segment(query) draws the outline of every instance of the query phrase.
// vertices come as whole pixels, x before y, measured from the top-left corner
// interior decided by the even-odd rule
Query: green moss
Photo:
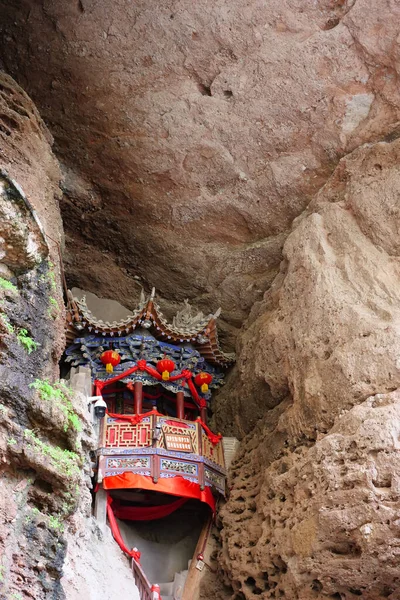
[[[0,277],[0,288],[5,289],[3,290],[11,291],[15,293],[18,293],[18,288],[13,284],[11,282],[4,278]]]
[[[3,322],[4,326],[8,333],[8,334],[12,335],[15,331],[14,328],[9,319],[8,316],[3,313],[0,315]]]
[[[50,261],[48,261],[49,270],[48,273],[48,279],[52,290],[54,293],[57,289],[56,279],[54,269],[54,264]]]
[[[50,528],[61,533],[64,531],[64,525],[58,517],[51,515],[48,518],[48,524]]]
[[[46,444],[36,436],[33,430],[26,429],[24,432],[25,439],[35,447],[40,453],[49,457],[54,468],[69,477],[75,476],[79,474],[80,470],[78,465],[79,457],[77,453],[65,450],[57,446],[53,446]]]
[[[68,396],[69,395],[69,391],[67,387],[61,383],[51,385],[48,380],[44,380],[36,379],[30,386],[38,391],[42,400],[54,402],[67,418],[68,422],[64,428],[65,432],[69,426],[79,432],[82,428],[82,426],[79,418],[75,411],[71,401]]]
[[[30,355],[33,351],[37,351],[38,346],[41,345],[36,342],[28,335],[28,331],[26,329],[22,328],[18,330],[17,337],[18,341],[24,348],[27,352]]]
[[[10,446],[16,445],[17,444],[17,440],[16,442],[15,438],[11,437],[7,439],[7,444]]]
[[[51,318],[55,319],[56,318],[58,313],[59,307],[58,303],[56,299],[52,297],[49,298],[49,303],[48,314]]]
[[[53,293],[57,291],[56,274],[55,276],[54,268],[54,264],[49,260],[47,261],[48,267],[48,268],[47,272],[42,274],[39,279],[43,282],[48,284],[50,288],[50,289]]]

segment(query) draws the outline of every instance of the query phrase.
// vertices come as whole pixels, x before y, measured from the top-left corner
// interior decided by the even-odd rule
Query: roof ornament
[[[80,300],[73,298],[68,294],[68,308],[66,324],[67,343],[70,345],[76,338],[78,332],[88,331],[92,336],[99,334],[104,337],[121,339],[138,329],[142,328],[152,330],[156,339],[161,339],[167,343],[193,343],[198,346],[199,351],[203,358],[211,364],[228,367],[235,359],[234,353],[224,353],[219,345],[217,330],[217,320],[221,312],[220,308],[213,314],[204,315],[201,311],[196,312],[186,299],[183,307],[173,318],[172,324],[165,319],[155,299],[155,288],[152,288],[151,294],[147,299],[142,288],[140,295],[139,304],[132,314],[119,321],[106,322],[95,317],[87,307],[85,297]]]
[[[143,288],[141,288],[141,290],[139,300],[139,309],[141,309],[145,306],[146,302],[146,298],[145,293]]]
[[[177,313],[173,318],[172,326],[179,330],[182,329],[193,329],[204,320],[204,314],[200,311],[193,315],[192,307],[189,303],[188,299],[185,299],[183,309],[177,312]]]

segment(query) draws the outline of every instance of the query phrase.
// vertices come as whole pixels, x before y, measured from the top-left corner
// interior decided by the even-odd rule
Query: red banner
[[[180,476],[176,476],[172,478],[160,478],[157,483],[154,483],[151,477],[142,475],[135,474],[131,472],[125,472],[119,475],[110,476],[103,478],[103,486],[105,490],[118,489],[144,489],[154,491],[184,498],[192,498],[197,499],[208,504],[214,513],[215,511],[215,500],[209,487],[207,486],[202,491],[199,484],[187,480]]]

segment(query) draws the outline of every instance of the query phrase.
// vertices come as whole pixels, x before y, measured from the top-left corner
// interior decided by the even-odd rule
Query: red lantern
[[[212,380],[213,379],[211,374],[204,372],[199,372],[195,377],[195,382],[197,386],[200,386],[202,392],[205,393],[207,392],[209,388],[208,387]]]
[[[170,376],[170,374],[176,367],[174,362],[170,359],[165,358],[157,362],[157,368],[158,372],[162,374],[162,379],[165,381],[169,380]]]
[[[121,360],[120,356],[116,351],[112,350],[108,350],[104,352],[103,352],[100,357],[101,362],[106,366],[106,370],[108,374],[113,372],[113,367],[117,366],[120,362]]]

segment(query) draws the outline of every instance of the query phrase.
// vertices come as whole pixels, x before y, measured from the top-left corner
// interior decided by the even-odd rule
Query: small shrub
[[[13,284],[11,282],[4,278],[0,277],[0,288],[5,289],[3,290],[11,291],[15,293],[18,293],[18,288]]]
[[[38,346],[41,345],[36,342],[28,335],[28,331],[26,329],[22,328],[18,330],[17,336],[18,342],[22,345],[27,352],[30,355],[33,351],[37,351]]]

